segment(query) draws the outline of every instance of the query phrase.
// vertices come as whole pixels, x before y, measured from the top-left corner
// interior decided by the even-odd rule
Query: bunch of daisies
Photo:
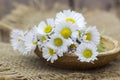
[[[65,54],[73,54],[73,53],[78,56],[78,60],[79,60],[82,62],[92,62],[97,59],[98,52],[97,51],[97,45],[99,44],[100,40],[100,34],[96,28],[97,27],[86,27],[86,23],[84,18],[83,15],[77,12],[69,10],[65,10],[62,12],[60,12],[56,14],[56,19],[50,18],[45,21],[41,21],[38,25],[33,27],[30,31],[26,31],[18,30],[16,29],[11,32],[11,43],[14,50],[16,50],[25,55],[30,53],[33,52],[38,47],[41,52],[42,50],[42,55],[46,60],[51,62],[52,63],[60,57],[61,57]]]

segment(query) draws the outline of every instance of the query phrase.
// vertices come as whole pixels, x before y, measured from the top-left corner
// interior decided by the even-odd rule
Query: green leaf
[[[97,51],[100,52],[105,52],[106,50],[102,43],[101,43],[97,45]]]

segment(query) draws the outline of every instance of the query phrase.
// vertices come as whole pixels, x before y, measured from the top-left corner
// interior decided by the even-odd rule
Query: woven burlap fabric
[[[0,80],[102,80],[100,79],[109,80],[119,80],[120,78],[120,56],[119,56],[114,60],[107,65],[99,69],[91,70],[85,70],[87,71],[81,70],[69,70],[61,69],[49,66],[33,53],[29,55],[25,56],[22,55],[15,51],[13,51],[12,46],[11,48],[10,43],[3,43],[3,40],[0,44]],[[3,30],[6,28],[10,28],[7,30],[10,30],[16,28],[26,30],[39,23],[41,19],[45,20],[47,18],[56,16],[55,15],[56,11],[49,11],[51,12],[42,11],[42,12],[36,9],[30,7],[22,6],[18,6],[13,12],[5,17],[0,21],[1,26],[1,30],[3,26]],[[98,11],[97,9],[97,11],[87,12],[83,12],[85,13],[84,15],[89,25],[97,25],[100,31],[105,31],[104,34],[107,35],[108,35],[118,40],[120,40],[120,36],[119,32],[120,28],[120,23],[118,18],[113,14],[115,13],[110,13],[102,11]],[[4,37],[6,36],[1,36]],[[6,35],[8,35],[7,33]]]

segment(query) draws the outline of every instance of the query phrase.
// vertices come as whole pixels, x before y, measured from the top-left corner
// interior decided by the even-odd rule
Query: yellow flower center
[[[20,40],[22,39],[18,38],[18,42],[22,41]]]
[[[63,43],[62,39],[61,38],[58,38],[54,39],[54,42],[55,46],[59,46],[58,47],[62,45]]]
[[[43,42],[47,40],[45,36],[42,36],[41,39],[42,43]]]
[[[49,25],[47,25],[44,30],[45,33],[50,33],[52,31],[52,27]]]
[[[54,50],[51,48],[49,48],[49,53],[52,57],[55,53]]]
[[[37,42],[32,42],[33,45],[37,45]]]
[[[72,32],[71,31],[69,28],[66,27],[61,30],[61,34],[65,39],[66,37],[66,39],[70,37]]]
[[[90,41],[92,38],[91,39],[91,34],[90,33],[86,33],[86,40]]]
[[[71,49],[76,48],[76,45],[75,44],[71,44],[70,47]]]
[[[77,22],[72,18],[66,18],[66,22],[72,22],[73,24]]]
[[[87,49],[83,52],[83,56],[86,58],[90,58],[92,55],[92,51],[88,49]]]

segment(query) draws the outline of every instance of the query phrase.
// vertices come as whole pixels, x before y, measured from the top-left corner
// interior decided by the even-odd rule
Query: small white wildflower
[[[36,32],[37,27],[36,26],[32,28],[25,36],[25,43],[26,49],[29,53],[30,52],[34,51],[38,43],[37,40],[37,32],[36,34],[37,30]]]
[[[95,44],[95,45],[99,44],[100,40],[100,34],[96,28],[97,27],[88,27],[85,32],[85,37],[86,35],[85,42],[91,42]]]
[[[56,25],[55,32],[56,34],[60,34],[64,39],[68,39],[72,36],[73,32],[74,32],[79,28],[75,26],[78,26],[75,24],[70,23],[70,22],[67,23],[63,21],[61,22],[60,23]]]
[[[58,54],[59,56],[63,56],[63,53],[68,52],[68,48],[72,42],[72,40],[70,39],[65,39],[59,35],[55,34],[57,35],[52,35],[50,41],[49,39],[48,45],[52,45],[53,46],[58,50]]]
[[[54,19],[47,19],[47,23],[43,22],[45,21],[40,22],[39,26],[38,24],[38,29],[37,30],[39,34],[45,35],[49,35],[53,32],[55,25]]]
[[[75,53],[78,57],[78,61],[79,60],[82,62],[94,62],[92,61],[97,60],[97,56],[98,54],[96,46],[93,44],[89,44],[84,43],[80,44],[77,48],[77,49]]]
[[[43,54],[42,52],[43,58],[47,59],[47,61],[50,61],[52,63],[56,60],[58,59],[57,50],[55,47],[48,45],[44,45],[44,47],[42,49]]]
[[[85,28],[86,26],[85,26],[86,23],[84,18],[83,15],[74,11],[71,11],[71,10],[64,10],[63,12],[59,12],[59,13],[57,13],[57,15],[56,15],[56,24],[58,24],[59,22],[61,22],[61,21],[65,21],[65,22],[71,22],[72,24],[77,24],[78,25],[78,27]],[[77,26],[76,27],[77,27]]]
[[[16,29],[12,31],[11,34],[11,44],[14,50],[16,50],[20,52],[21,54],[26,55],[27,53],[26,49],[25,48],[24,42],[25,38],[24,34],[25,36],[25,34],[22,30],[18,30]]]

